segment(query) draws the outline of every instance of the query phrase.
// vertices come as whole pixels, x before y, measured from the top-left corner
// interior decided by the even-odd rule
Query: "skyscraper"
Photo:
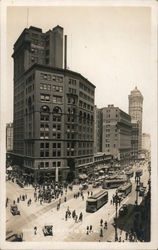
[[[84,165],[93,161],[94,107],[95,86],[80,74],[63,68],[63,28],[58,26],[44,34],[41,29],[32,26],[28,29],[25,29],[15,43],[13,56],[14,60],[14,147],[13,154],[15,164],[25,171],[25,176],[31,176],[32,180],[43,182],[47,178],[63,180],[67,178],[70,168],[74,170],[76,176],[81,173]]]
[[[135,89],[131,91],[130,95],[128,96],[129,102],[129,114],[131,117],[131,122],[134,123],[138,123],[139,130],[138,135],[138,154],[141,151],[142,147],[142,124],[143,106],[143,97],[140,91],[139,91],[136,86]]]

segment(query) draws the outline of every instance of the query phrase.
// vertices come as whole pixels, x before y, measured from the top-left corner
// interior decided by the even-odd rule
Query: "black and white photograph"
[[[1,108],[0,112],[1,124],[1,191],[1,249],[18,249],[26,247],[28,249],[113,249],[157,249],[158,245],[157,236],[157,196],[157,58],[157,1],[75,1],[17,1],[1,1]]]

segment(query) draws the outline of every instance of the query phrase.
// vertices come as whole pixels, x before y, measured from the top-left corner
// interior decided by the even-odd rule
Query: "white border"
[[[7,6],[74,6],[122,6],[151,7],[152,11],[152,57],[154,72],[155,80],[155,84],[157,84],[157,39],[157,24],[158,2],[153,0],[141,0],[143,1],[127,0],[122,1],[118,0],[113,0],[109,1],[103,0],[75,0],[77,1],[69,0],[46,0],[48,1],[40,0],[32,0],[28,1],[18,0],[3,0],[0,2],[1,6],[1,55],[1,66],[0,105],[0,129],[1,133],[0,140],[0,193],[1,191],[0,200],[1,205],[0,210],[0,239],[1,249],[110,249],[158,249],[158,229],[157,225],[158,217],[157,215],[158,211],[157,207],[158,197],[157,160],[157,115],[155,118],[155,122],[153,125],[153,129],[155,133],[155,137],[152,143],[152,157],[151,161],[152,169],[152,176],[151,180],[152,186],[152,216],[151,220],[152,226],[152,238],[150,243],[105,243],[96,243],[92,242],[88,243],[62,242],[35,242],[9,243],[4,241],[5,237],[5,169],[5,168],[1,166],[5,166],[5,136],[6,116],[5,109],[8,100],[4,100],[7,92],[5,85],[7,73],[6,60],[6,10]],[[157,98],[155,94],[155,107],[157,111]],[[153,167],[154,169],[154,175],[153,172]]]

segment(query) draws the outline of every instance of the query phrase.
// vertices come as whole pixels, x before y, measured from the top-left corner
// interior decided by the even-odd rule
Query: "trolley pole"
[[[116,209],[115,222],[115,241],[118,241],[117,227],[117,218],[118,220],[117,216],[118,218],[117,212],[119,200],[118,192],[116,189],[116,195],[114,196],[114,200]]]
[[[136,199],[135,204],[137,207],[138,203],[138,195],[140,188],[140,176],[136,176],[135,180],[136,182]]]

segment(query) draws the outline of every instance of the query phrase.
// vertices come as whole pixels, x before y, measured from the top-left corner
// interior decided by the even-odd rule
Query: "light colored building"
[[[142,150],[150,152],[151,148],[151,141],[150,134],[146,133],[143,133],[142,136]]]
[[[13,150],[13,123],[10,123],[6,124],[6,152],[9,153],[7,152],[12,152]]]
[[[102,152],[109,153],[119,160],[123,160],[130,159],[131,155],[131,133],[132,129],[131,122],[131,117],[126,113],[113,105],[108,105],[108,107],[106,107],[102,108],[103,120],[102,141]]]
[[[135,89],[131,91],[130,95],[128,96],[129,102],[129,114],[131,117],[132,122],[138,122],[139,126],[139,130],[138,143],[138,153],[140,153],[142,148],[142,123],[143,107],[143,97],[140,91],[139,91],[136,86]]]

